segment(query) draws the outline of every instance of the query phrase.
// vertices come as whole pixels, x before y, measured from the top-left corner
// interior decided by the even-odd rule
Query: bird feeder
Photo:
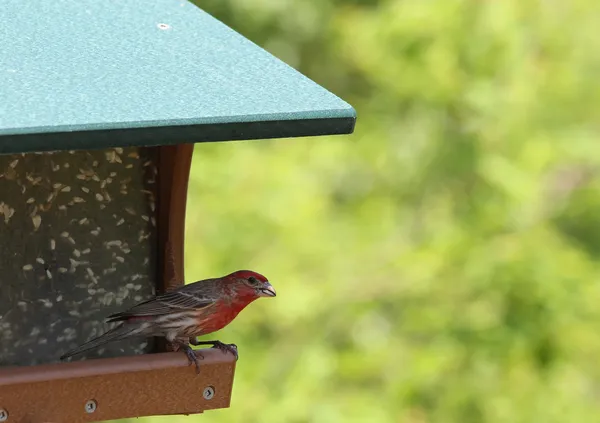
[[[0,39],[0,197],[0,422],[87,422],[153,415],[190,414],[229,406],[236,363],[232,355],[205,349],[199,376],[181,352],[169,352],[166,345],[153,339],[115,342],[70,362],[59,362],[60,354],[107,330],[103,318],[184,283],[184,226],[188,178],[194,143],[352,133],[356,116],[352,107],[190,3],[182,0],[126,1],[66,0],[4,0],[0,6],[4,19]]]

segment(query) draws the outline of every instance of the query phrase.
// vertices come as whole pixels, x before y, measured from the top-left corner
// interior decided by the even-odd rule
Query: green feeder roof
[[[0,57],[0,153],[176,144],[181,143],[352,133],[357,115],[351,106],[189,2],[180,0],[41,0],[32,2],[20,0],[2,0],[0,10],[4,17],[0,37],[3,53]]]

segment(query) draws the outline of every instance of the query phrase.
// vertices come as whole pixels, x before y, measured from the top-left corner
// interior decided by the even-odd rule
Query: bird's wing
[[[215,303],[216,299],[203,293],[193,292],[186,290],[178,290],[163,294],[134,306],[126,311],[108,316],[108,322],[112,322],[122,320],[126,320],[132,317],[140,317],[161,315],[189,310],[198,310],[209,306]]]

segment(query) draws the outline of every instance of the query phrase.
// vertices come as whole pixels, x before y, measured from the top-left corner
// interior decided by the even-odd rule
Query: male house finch
[[[197,356],[188,344],[197,345],[211,345],[225,352],[230,351],[237,357],[237,349],[234,344],[229,345],[216,341],[198,341],[196,337],[218,331],[227,325],[248,305],[259,297],[275,297],[276,291],[263,275],[247,270],[240,270],[220,278],[202,280],[185,286],[143,302],[123,312],[108,316],[107,322],[122,322],[120,325],[76,348],[64,354],[60,360],[98,347],[106,343],[136,336],[150,337],[155,336],[164,337],[179,349],[184,350],[191,364],[196,363],[196,373],[200,371]]]

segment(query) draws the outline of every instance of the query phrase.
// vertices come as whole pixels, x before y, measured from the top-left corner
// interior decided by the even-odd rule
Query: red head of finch
[[[223,277],[198,281],[140,303],[122,312],[108,316],[108,322],[121,322],[117,327],[63,355],[62,359],[96,348],[106,343],[130,337],[164,337],[170,342],[184,348],[191,361],[193,353],[187,344],[189,342],[197,346],[196,337],[217,331],[228,325],[245,307],[260,297],[274,297],[277,293],[265,276],[252,271],[240,270]],[[221,347],[225,345],[217,341],[209,341],[204,343]]]

